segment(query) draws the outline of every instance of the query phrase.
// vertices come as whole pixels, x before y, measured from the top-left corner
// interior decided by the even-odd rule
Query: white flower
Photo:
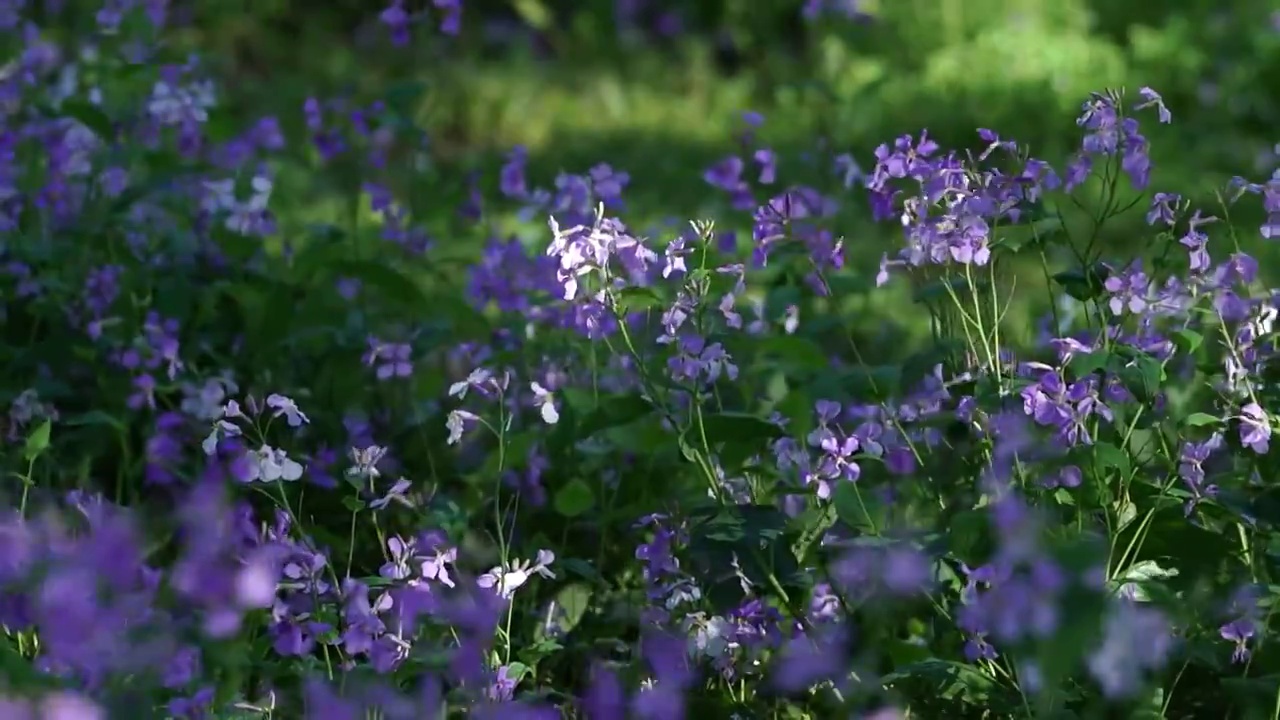
[[[252,194],[247,204],[248,209],[257,212],[266,211],[273,188],[273,182],[270,178],[263,175],[255,175],[251,181],[251,186]]]
[[[527,582],[532,575],[540,575],[549,579],[554,579],[555,575],[546,567],[554,561],[555,557],[553,552],[549,550],[538,550],[536,562],[524,561],[516,561],[506,572],[500,567],[495,567],[477,579],[477,584],[484,588],[493,588],[503,599],[510,599],[516,590]]]
[[[799,322],[799,308],[795,305],[791,305],[786,309],[784,323],[784,331],[789,335],[794,334],[798,328]]]
[[[534,401],[534,405],[540,409],[541,416],[547,424],[556,424],[559,419],[559,415],[554,403],[554,398],[551,392],[535,381],[531,383],[531,388],[535,396]]]

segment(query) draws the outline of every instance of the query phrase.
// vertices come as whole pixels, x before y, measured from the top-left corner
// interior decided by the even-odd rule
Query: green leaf
[[[1101,470],[1115,469],[1123,476],[1127,476],[1131,470],[1131,465],[1129,457],[1120,447],[1108,442],[1099,442],[1093,446],[1097,464]]]
[[[997,691],[997,684],[995,680],[974,667],[963,663],[936,659],[929,660],[908,664],[880,679],[887,686],[909,679],[918,679],[934,685],[934,689],[944,700],[960,700],[970,703],[985,704],[993,693]]]
[[[1172,333],[1172,338],[1176,347],[1183,352],[1187,354],[1193,353],[1200,348],[1203,343],[1204,337],[1199,333],[1189,329],[1181,329]]]
[[[516,661],[512,661],[507,666],[507,677],[517,684],[527,676],[532,674],[531,669],[523,663]]]
[[[664,301],[654,288],[641,286],[630,286],[622,289],[615,294],[618,310],[623,315],[634,312],[646,310],[664,305]]]
[[[1203,427],[1215,425],[1222,423],[1221,419],[1213,415],[1202,412],[1193,412],[1184,419],[1184,425],[1191,427]]]
[[[1052,278],[1067,294],[1076,299],[1085,302],[1101,296],[1105,291],[1104,283],[1109,275],[1109,270],[1100,263],[1087,271],[1077,270],[1066,271],[1055,274]]]
[[[1062,222],[1058,217],[1047,217],[1032,222],[1000,227],[999,237],[992,246],[1003,247],[1015,253],[1026,247],[1035,247],[1063,231]]]
[[[558,564],[570,572],[582,578],[596,582],[603,582],[603,577],[590,561],[578,558],[565,558],[558,561]]]
[[[1126,388],[1132,392],[1140,402],[1150,402],[1159,391],[1163,382],[1167,377],[1162,363],[1149,355],[1141,354],[1118,372]]]
[[[906,357],[901,363],[899,384],[896,389],[905,394],[913,393],[926,378],[932,375],[934,368],[940,364],[945,368],[956,358],[961,356],[966,348],[964,342],[953,339],[940,339],[929,347]]]
[[[31,432],[26,439],[23,452],[24,457],[28,462],[32,462],[48,449],[50,444],[51,434],[51,421],[46,418]]]
[[[689,430],[685,439],[695,447],[701,447],[703,436],[726,472],[736,471],[747,459],[765,452],[767,442],[783,436],[784,430],[771,422],[751,414],[727,412],[704,416],[700,427],[696,423]]]
[[[1165,568],[1155,561],[1148,559],[1133,564],[1121,575],[1112,580],[1112,590],[1118,590],[1124,587],[1131,595],[1132,599],[1145,602],[1152,599],[1148,592],[1156,588],[1147,587],[1162,580],[1179,576],[1179,570],[1175,568]]]
[[[924,284],[913,291],[912,301],[918,304],[930,304],[950,300],[953,294],[962,299],[971,297],[974,292],[980,293],[991,288],[991,283],[986,280],[974,280],[972,290],[968,281],[962,278],[951,278],[938,280]]]
[[[560,515],[567,518],[577,517],[591,510],[595,505],[594,491],[583,479],[575,478],[559,489],[553,497],[553,508]]]
[[[384,99],[390,108],[401,115],[410,116],[417,111],[428,89],[427,83],[419,78],[392,83],[387,89],[384,95]]]
[[[100,425],[106,425],[118,431],[123,431],[126,426],[122,421],[104,412],[95,410],[67,418],[62,421],[64,425],[72,427],[78,427]]]
[[[981,555],[981,550],[987,545],[988,521],[985,512],[981,509],[968,509],[960,512],[949,518],[945,525],[947,546],[950,553],[960,560],[968,562]]]
[[[584,418],[580,426],[580,435],[587,436],[611,428],[631,423],[651,415],[654,411],[653,405],[639,393],[630,393],[602,398],[594,408],[590,405],[594,402],[590,393],[578,391],[573,392],[561,391],[563,395]]]
[[[574,629],[581,621],[590,607],[590,603],[593,593],[591,587],[584,583],[572,583],[560,589],[556,594],[553,601],[554,605],[550,614],[550,624],[554,624],[561,633],[566,633]]]
[[[524,22],[533,28],[542,31],[548,30],[554,21],[553,15],[548,7],[539,0],[513,0],[514,8]]]
[[[102,110],[90,103],[82,101],[69,100],[63,102],[57,112],[62,116],[76,120],[92,131],[100,138],[104,140],[111,140],[114,135],[114,128],[109,118]]]
[[[503,471],[515,469],[523,465],[529,452],[540,439],[540,435],[533,431],[528,431],[506,436],[507,445],[504,452],[496,448],[491,451],[482,465],[477,477],[482,478],[491,478]],[[500,466],[500,461],[504,462],[505,466]]]
[[[846,395],[883,401],[887,400],[900,390],[903,380],[903,369],[898,365],[875,365],[877,366],[855,367],[846,370],[826,372],[816,379],[811,390],[811,396],[816,398]]]
[[[655,414],[634,422],[609,428],[594,436],[606,439],[614,450],[640,454],[652,454],[670,450],[671,432],[663,425],[661,420]]]
[[[885,524],[885,508],[877,500],[874,493],[862,493],[855,483],[841,482],[836,485],[832,498],[839,519],[850,527],[866,534],[876,534]]]
[[[214,231],[214,239],[218,246],[229,258],[238,262],[244,263],[254,258],[262,252],[263,246],[259,240],[219,227]]]
[[[387,265],[379,263],[359,260],[349,260],[342,263],[339,269],[343,275],[360,280],[367,286],[379,292],[387,299],[423,313],[432,307],[432,303],[416,281]]]
[[[1106,370],[1110,366],[1113,356],[1104,350],[1073,355],[1067,366],[1078,379],[1094,373]]]
[[[352,512],[354,513],[359,512],[365,508],[365,503],[358,497],[354,495],[348,495],[342,498],[342,505]]]
[[[811,340],[799,336],[776,335],[763,338],[753,345],[761,357],[778,359],[783,366],[809,371],[821,370],[830,366],[830,360],[820,346]]]

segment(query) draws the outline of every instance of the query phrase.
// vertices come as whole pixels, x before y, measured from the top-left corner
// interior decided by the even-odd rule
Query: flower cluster
[[[147,712],[173,717],[680,717],[691,708],[721,717],[867,717],[991,715],[1012,708],[1104,713],[1159,696],[1167,709],[1203,711],[1202,694],[1276,675],[1270,640],[1275,512],[1279,294],[1253,241],[1280,238],[1280,175],[1221,187],[1214,208],[1192,193],[1146,192],[1161,181],[1151,148],[1173,116],[1152,88],[1089,95],[1065,163],[1033,158],[1023,143],[981,128],[968,149],[944,148],[945,133],[907,133],[865,154],[819,146],[795,157],[758,112],[742,114],[734,150],[692,177],[708,187],[705,220],[652,221],[630,173],[605,162],[540,180],[537,148],[513,147],[498,166],[460,173],[448,147],[416,121],[419,88],[370,86],[308,99],[279,116],[249,117],[199,57],[178,57],[166,2],[110,0],[83,23],[54,32],[35,23],[62,10],[0,1],[0,35],[18,51],[0,76],[0,272],[4,414],[0,604],[10,674],[0,716],[90,718]],[[462,3],[393,1],[371,27],[399,48],[416,49],[424,20],[460,37]],[[868,18],[858,3],[807,2],[802,16]],[[623,2],[621,26],[672,11]],[[872,248],[871,222],[889,221],[894,249]],[[1135,249],[1108,232],[1137,208],[1121,235],[1148,233]],[[1257,711],[1252,700],[1222,700],[1222,716]],[[910,305],[886,287],[898,274],[910,284]],[[1231,219],[1252,202],[1263,225]]]

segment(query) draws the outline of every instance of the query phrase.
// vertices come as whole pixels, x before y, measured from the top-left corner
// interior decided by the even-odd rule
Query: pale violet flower
[[[457,443],[461,438],[467,428],[468,423],[479,419],[478,416],[465,410],[458,409],[450,412],[446,421],[446,427],[449,431],[447,443],[451,445]]]
[[[216,451],[218,442],[224,438],[242,436],[242,430],[237,426],[225,419],[219,419],[215,421],[212,429],[208,436],[202,441],[202,448],[206,455],[214,455]]]
[[[216,105],[212,82],[204,81],[190,84],[184,87],[161,81],[155,84],[147,104],[148,113],[163,125],[173,126],[192,121],[202,124],[208,120],[208,110]]]
[[[210,378],[205,381],[203,385],[184,384],[183,389],[185,396],[181,404],[181,411],[201,420],[212,421],[216,420],[224,415],[224,404],[229,393],[237,392],[236,384],[228,379],[220,378]]]
[[[1269,416],[1263,408],[1256,403],[1248,403],[1242,407],[1239,417],[1240,421],[1240,438],[1241,444],[1259,454],[1267,454],[1269,450],[1269,440],[1273,431]]]
[[[410,489],[411,485],[409,480],[402,477],[397,480],[385,495],[370,502],[370,508],[374,510],[379,510],[384,508],[393,502],[400,504],[406,507],[413,507],[413,503],[406,497],[406,492]]]
[[[268,553],[259,552],[248,559],[237,574],[235,579],[234,592],[237,603],[244,609],[269,608],[276,598],[278,575],[278,570]]]
[[[261,219],[266,211],[268,206],[273,185],[272,181],[267,177],[259,175],[252,178],[251,183],[252,194],[247,202],[234,202],[229,216],[226,221],[226,227],[233,232],[249,235],[257,232],[261,224]]]
[[[518,588],[524,585],[535,574],[552,580],[556,576],[547,568],[555,559],[554,553],[549,550],[538,550],[536,561],[517,561],[509,568],[505,570],[500,567],[495,567],[477,579],[477,584],[483,588],[491,588],[505,599],[510,599]]]
[[[235,196],[233,179],[216,180],[207,180],[203,183],[205,194],[201,201],[201,207],[205,212],[214,213],[233,210],[237,205]]]
[[[350,457],[354,465],[345,472],[349,476],[358,478],[375,479],[382,475],[376,466],[387,455],[387,449],[376,444],[362,449],[350,448]]]
[[[249,450],[247,456],[250,463],[242,482],[261,482],[296,481],[301,477],[303,469],[299,463],[287,457],[285,451],[264,445],[257,450]]]
[[[289,426],[296,428],[309,423],[309,418],[298,407],[295,401],[285,396],[278,394],[270,394],[266,400],[267,406],[273,409],[273,417],[277,418],[283,415],[286,419]]]
[[[450,397],[465,398],[468,391],[473,388],[478,388],[494,379],[493,373],[484,368],[476,368],[470,372],[466,379],[452,384],[449,389],[448,394]]]
[[[688,617],[692,632],[688,640],[690,654],[694,656],[701,655],[713,660],[719,660],[739,648],[734,626],[721,615],[703,619],[700,613]]]

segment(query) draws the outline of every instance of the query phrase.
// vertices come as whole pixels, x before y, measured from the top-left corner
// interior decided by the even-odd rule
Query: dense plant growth
[[[977,129],[973,148],[948,149],[916,131],[863,154],[826,156],[821,188],[789,183],[786,161],[758,135],[768,118],[744,112],[737,153],[704,170],[717,216],[643,229],[628,227],[628,173],[604,163],[553,177],[530,176],[524,149],[471,178],[443,178],[411,108],[421,88],[402,84],[384,97],[316,97],[297,109],[307,132],[288,137],[275,116],[240,125],[222,107],[231,87],[165,42],[165,2],[112,0],[82,33],[46,34],[11,1],[0,14],[10,62],[0,79],[0,267],[6,512],[0,527],[5,718],[684,717],[1182,717],[1280,717],[1280,657],[1268,645],[1280,563],[1280,467],[1269,443],[1277,422],[1276,292],[1261,285],[1254,247],[1280,237],[1280,176],[1235,179],[1204,208],[1152,185],[1147,129],[1175,119],[1153,88],[1083,97],[1076,152],[1055,166],[995,130]],[[904,289],[910,300],[874,310],[929,326],[928,342],[881,366],[841,320],[846,301]],[[276,216],[286,162],[346,195],[300,233]],[[862,214],[899,228],[900,250],[863,264],[842,228]],[[396,3],[380,17],[397,43],[419,19],[455,33],[461,4],[437,0],[421,17]],[[1148,229],[1137,256],[1112,256],[1099,229],[1136,213]],[[1264,207],[1266,224],[1243,229],[1230,217],[1238,203]],[[460,207],[442,207],[435,182],[467,187]],[[1036,307],[1050,308],[1034,329],[1017,326]]]

